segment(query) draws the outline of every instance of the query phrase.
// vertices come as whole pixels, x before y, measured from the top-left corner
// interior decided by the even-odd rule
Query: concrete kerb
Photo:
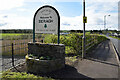
[[[116,48],[112,42],[110,41],[114,51],[117,59],[118,65],[119,66],[118,69],[118,80],[120,80],[120,61],[117,49]]]
[[[111,43],[116,56],[119,67],[120,67],[120,62],[118,52],[116,48],[112,42],[110,40]]]

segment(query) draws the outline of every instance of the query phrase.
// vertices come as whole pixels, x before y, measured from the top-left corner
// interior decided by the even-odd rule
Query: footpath
[[[120,71],[118,63],[114,49],[110,40],[106,40],[108,41],[105,41],[99,44],[90,54],[87,58],[82,60],[83,61],[79,60],[78,65],[79,66],[76,66],[77,71],[81,74],[90,78],[94,79],[107,78],[112,79],[119,80],[119,74],[120,76],[119,69]]]

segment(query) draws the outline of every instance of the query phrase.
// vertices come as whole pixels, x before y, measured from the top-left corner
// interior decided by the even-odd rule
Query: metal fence
[[[27,46],[28,42],[32,42],[32,39],[24,39],[22,40],[4,40],[2,41],[2,45],[0,47],[2,47],[2,55],[4,56],[13,54],[12,53],[12,48],[13,46],[14,54],[17,55],[22,56],[27,54],[28,48],[28,44]],[[40,41],[40,39],[37,39],[37,41]],[[13,45],[12,46],[12,44],[13,44]]]
[[[2,50],[1,52],[2,54],[2,62],[1,67],[2,65],[2,70],[5,71],[11,68],[15,68],[17,70],[15,66],[18,66],[24,63],[25,63],[25,57],[24,59],[25,56],[28,52],[28,42],[31,42],[33,40],[31,39],[24,39],[22,40],[2,40],[2,45],[0,46]],[[38,41],[41,39],[36,39]]]

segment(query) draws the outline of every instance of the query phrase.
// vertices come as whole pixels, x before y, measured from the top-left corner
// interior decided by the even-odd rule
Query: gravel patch
[[[5,71],[13,67],[12,64],[12,58],[4,58],[0,59],[1,63],[2,61],[1,68],[2,66],[2,71]],[[25,59],[21,58],[15,58],[14,60],[14,64],[15,66],[25,62]]]

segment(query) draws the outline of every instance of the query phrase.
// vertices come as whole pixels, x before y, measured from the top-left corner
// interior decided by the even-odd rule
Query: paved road
[[[82,60],[84,61],[79,61],[77,68],[78,72],[85,76],[92,78],[115,78],[117,79],[119,74],[118,69],[118,65],[116,57],[114,51],[110,42],[111,41],[106,41],[98,45],[96,49],[91,52],[89,56],[88,55],[87,59]]]
[[[114,38],[108,37],[112,42],[115,46],[120,56],[120,40]]]

